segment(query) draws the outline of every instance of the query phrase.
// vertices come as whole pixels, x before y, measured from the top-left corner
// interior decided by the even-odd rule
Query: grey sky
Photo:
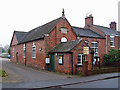
[[[28,31],[32,29],[42,25],[61,16],[62,14],[62,10],[64,7],[65,11],[65,15],[68,20],[72,26],[84,27],[84,19],[86,16],[86,14],[90,12],[92,15],[93,13],[94,20],[94,24],[101,25],[109,27],[109,25],[111,21],[116,21],[118,24],[118,1],[120,0],[0,0],[0,25],[1,23],[0,30],[0,43],[3,46],[7,44],[10,44],[10,42],[12,38],[13,32],[14,30],[21,31]]]

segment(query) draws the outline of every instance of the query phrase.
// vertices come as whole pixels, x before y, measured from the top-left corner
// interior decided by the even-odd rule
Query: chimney
[[[116,30],[116,22],[114,21],[110,23],[110,28]]]
[[[85,27],[91,27],[89,26],[93,25],[93,17],[91,13],[89,16],[86,16],[85,21]]]

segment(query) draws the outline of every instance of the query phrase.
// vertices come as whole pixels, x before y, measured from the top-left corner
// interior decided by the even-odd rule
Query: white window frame
[[[115,47],[114,38],[114,36],[110,36],[110,43],[110,47]],[[113,41],[111,41],[111,38],[113,38]],[[111,44],[112,42],[113,44],[112,46]]]
[[[85,42],[88,46],[89,45],[89,41],[85,40]]]
[[[14,47],[13,50],[13,58],[14,56],[15,51],[14,53]]]
[[[64,27],[61,27],[61,33],[67,34],[68,29]]]
[[[36,58],[36,47],[34,43],[33,42],[32,51],[32,58]]]
[[[63,65],[63,55],[59,55],[58,58],[58,64]],[[61,57],[61,58],[60,59],[60,57]]]
[[[23,58],[26,58],[26,48],[24,44],[23,51]]]
[[[99,56],[99,44],[98,46],[97,48],[95,45],[96,42],[98,45],[98,42],[97,41],[95,42],[91,42],[91,47],[94,51],[94,57],[97,56]],[[94,44],[94,46],[92,48],[92,44]],[[96,53],[96,49],[98,49],[98,51]],[[97,55],[96,56],[96,54],[97,54]]]
[[[83,61],[86,61],[86,55],[84,54],[78,54],[77,57],[77,65],[83,65]],[[78,56],[80,56],[80,61],[78,61]],[[85,60],[83,60],[83,56],[85,56]],[[80,63],[79,64],[79,62],[80,62]]]
[[[61,42],[67,42],[67,38],[66,37],[62,37],[61,40]]]

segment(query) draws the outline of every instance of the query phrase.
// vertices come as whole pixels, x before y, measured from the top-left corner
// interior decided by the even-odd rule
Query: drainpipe
[[[106,37],[106,46],[105,44],[106,48],[106,55],[107,53],[107,34],[105,35]]]
[[[72,76],[73,74],[73,52],[72,54]]]

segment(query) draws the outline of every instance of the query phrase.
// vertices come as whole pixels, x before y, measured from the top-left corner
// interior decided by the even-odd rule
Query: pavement
[[[9,60],[4,60],[2,66],[3,64],[3,67],[9,75],[9,77],[5,78],[3,78],[2,87],[3,88],[26,88],[33,89],[37,88],[41,89],[54,87],[58,87],[70,85],[84,83],[97,81],[111,78],[116,78],[120,77],[120,73],[113,73],[103,74],[88,76],[81,77],[76,75],[69,75],[53,72],[45,71],[41,70],[37,70],[27,67],[20,65],[15,64],[10,62]]]

